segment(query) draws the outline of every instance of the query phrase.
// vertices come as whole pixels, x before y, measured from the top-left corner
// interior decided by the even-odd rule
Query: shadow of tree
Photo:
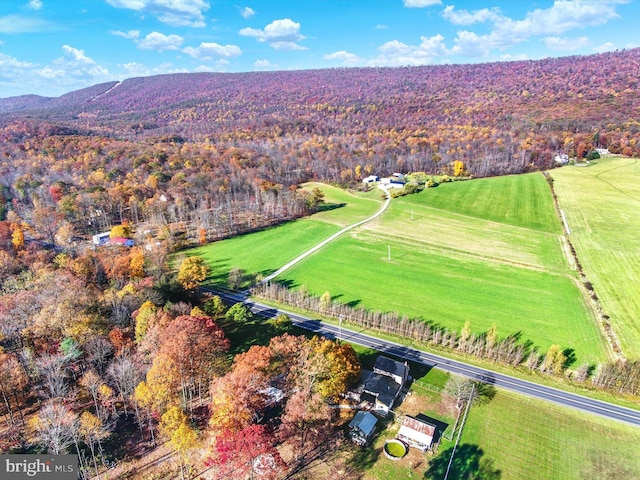
[[[326,203],[320,204],[317,208],[317,212],[323,212],[345,207],[347,204],[343,202],[344,203]]]
[[[363,472],[371,469],[380,456],[382,448],[362,447],[353,449],[353,454],[346,463],[350,467],[359,472]]]
[[[477,404],[486,404],[490,402],[495,397],[497,390],[493,385],[487,383],[477,382],[476,386],[478,394]]]
[[[573,348],[568,348],[563,350],[563,353],[566,359],[563,365],[564,369],[568,368],[576,362],[576,358],[575,351]]]
[[[463,444],[457,448],[448,476],[449,479],[462,480],[499,480],[501,477],[501,471],[495,468],[492,460],[483,457],[484,453],[477,445],[469,444]],[[440,480],[444,479],[453,449],[453,446],[432,459],[429,463],[429,467],[425,473],[424,478],[428,480]]]

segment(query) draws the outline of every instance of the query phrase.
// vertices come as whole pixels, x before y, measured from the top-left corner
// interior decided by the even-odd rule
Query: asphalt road
[[[245,302],[255,314],[270,318],[285,312],[291,319],[294,325],[332,339],[339,339],[377,350],[382,353],[468,377],[469,378],[526,395],[587,412],[640,427],[640,410],[635,410],[535,383],[461,362],[378,338],[354,330],[338,327],[284,310],[279,310],[264,304],[248,300],[246,294],[214,292],[228,303]]]

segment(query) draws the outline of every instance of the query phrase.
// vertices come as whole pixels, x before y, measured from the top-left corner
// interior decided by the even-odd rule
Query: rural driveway
[[[387,188],[384,188],[382,185],[378,187],[385,192],[386,198],[384,203],[380,209],[372,216],[348,226],[339,231],[289,262],[274,272],[263,279],[260,283],[266,283],[278,276],[305,258],[311,255],[330,242],[334,240],[350,230],[375,219],[381,215],[387,208],[391,200],[391,196]]]

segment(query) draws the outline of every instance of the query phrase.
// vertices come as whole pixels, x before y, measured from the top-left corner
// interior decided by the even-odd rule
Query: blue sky
[[[0,5],[0,97],[28,94],[55,96],[102,82],[166,73],[211,71],[230,72],[346,67],[387,66],[504,61],[594,53],[640,46],[640,0],[329,0],[1,0]]]

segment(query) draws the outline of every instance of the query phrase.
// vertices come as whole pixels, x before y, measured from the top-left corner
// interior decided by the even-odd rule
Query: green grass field
[[[189,255],[198,255],[203,257],[211,269],[211,277],[207,280],[207,285],[226,285],[228,272],[234,268],[239,268],[250,274],[268,275],[297,256],[338,231],[345,226],[372,215],[379,209],[382,203],[379,190],[360,194],[353,194],[331,186],[309,183],[302,187],[310,190],[315,187],[321,188],[325,194],[325,210],[312,216],[253,233],[232,238],[183,252]]]
[[[561,225],[555,213],[548,185],[540,173],[445,184],[418,194],[395,199],[382,217],[337,240],[283,274],[280,279],[298,287],[303,285],[317,296],[328,290],[335,300],[376,310],[394,311],[459,330],[467,319],[475,332],[484,332],[496,322],[500,335],[518,334],[544,351],[553,343],[574,349],[578,362],[595,362],[607,359],[606,346],[563,254],[559,236]],[[482,208],[474,204],[473,198],[481,198]]]
[[[494,468],[501,471],[501,480],[559,480],[613,479],[640,480],[640,429],[621,423],[604,420],[597,416],[579,412],[547,402],[532,399],[499,389],[495,396],[488,404],[475,407],[470,412],[460,443],[479,446],[487,459],[492,459]]]
[[[334,300],[375,310],[394,311],[457,330],[469,319],[474,332],[482,333],[496,323],[500,337],[518,333],[522,341],[530,341],[543,352],[553,343],[574,350],[578,365],[583,362],[597,363],[607,358],[606,346],[562,249],[560,221],[557,217],[548,185],[540,173],[447,183],[417,194],[394,199],[383,216],[346,234],[282,274],[278,279],[296,287],[303,286],[318,296],[329,290]],[[187,253],[202,255],[212,268],[211,284],[225,284],[229,269],[239,268],[248,273],[267,275],[344,226],[372,215],[381,205],[380,190],[356,195],[323,185],[328,208],[313,216],[263,231],[211,244]]]
[[[575,248],[587,278],[594,286],[605,313],[610,316],[610,320],[626,355],[631,358],[640,358],[640,163],[637,159],[608,157],[589,167],[565,167],[551,171],[560,206],[565,212],[571,232],[570,239]]]

